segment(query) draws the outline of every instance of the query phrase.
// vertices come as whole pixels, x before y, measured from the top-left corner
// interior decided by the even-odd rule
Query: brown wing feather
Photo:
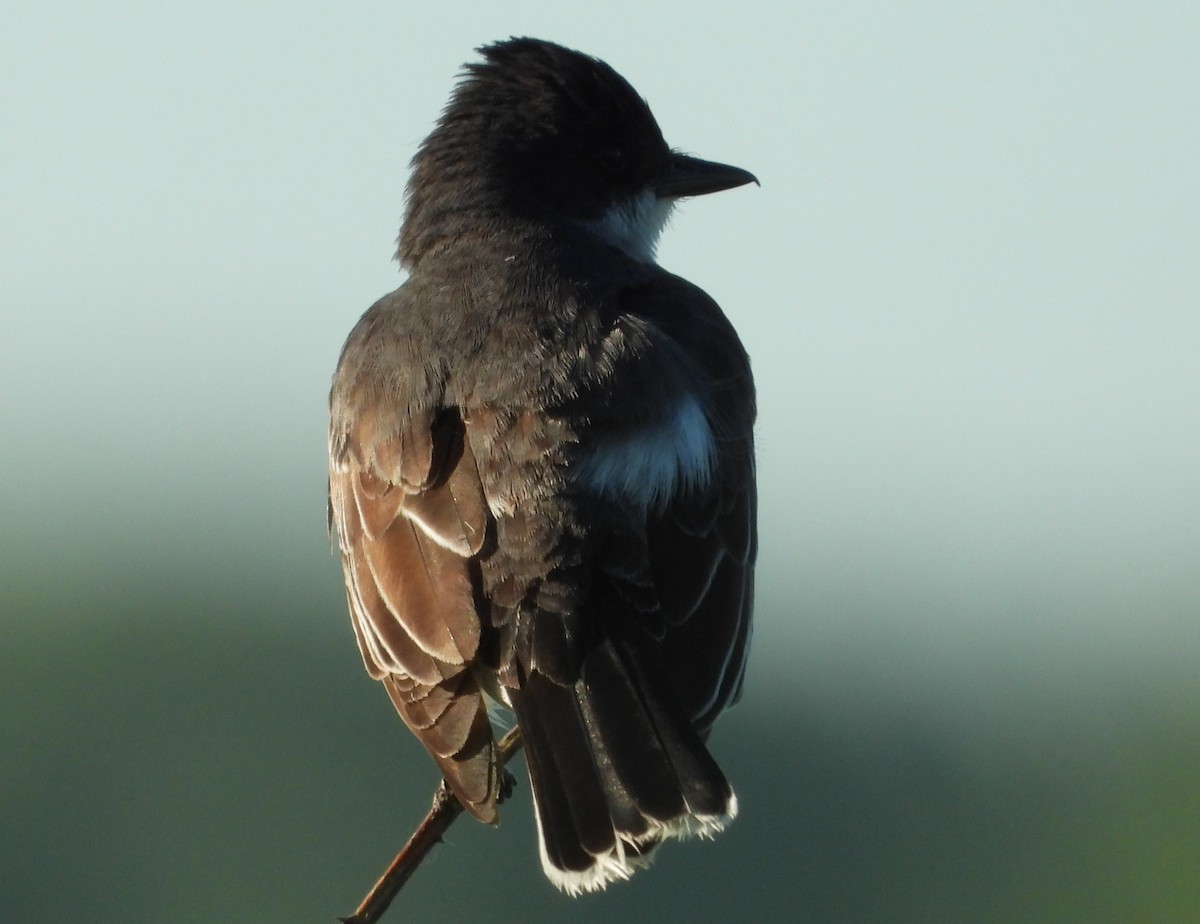
[[[451,412],[415,415],[401,425],[376,402],[357,405],[355,418],[331,442],[330,513],[337,532],[356,637],[369,675],[382,680],[401,717],[436,760],[453,790],[470,812],[483,821],[494,822],[497,784],[492,731],[474,669],[481,633],[469,560],[482,549],[491,521],[474,460],[464,439],[462,418]]]

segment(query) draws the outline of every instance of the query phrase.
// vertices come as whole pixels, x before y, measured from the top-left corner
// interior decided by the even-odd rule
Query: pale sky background
[[[684,204],[661,242],[660,262],[710,291],[734,320],[754,359],[761,399],[762,591],[752,677],[840,678],[968,696],[980,681],[996,697],[1031,684],[1101,684],[1115,665],[1186,674],[1200,666],[1200,12],[1196,3],[686,3],[33,3],[8,1],[0,13],[3,335],[0,339],[0,498],[9,566],[75,561],[101,587],[111,566],[136,562],[187,580],[233,568],[262,600],[296,573],[339,582],[323,533],[325,394],[341,341],[363,309],[402,281],[392,256],[409,160],[476,45],[517,33],[549,38],[607,59],[647,97],[672,145],[754,170],[763,184]]]

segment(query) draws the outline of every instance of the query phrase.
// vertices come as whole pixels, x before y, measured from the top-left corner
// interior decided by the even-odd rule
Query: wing
[[[434,757],[456,795],[471,813],[487,823],[496,820],[497,773],[493,753],[493,736],[475,670],[481,631],[472,563],[486,543],[491,523],[475,460],[465,439],[463,418],[452,408],[413,413],[367,369],[343,371],[344,357],[331,399],[329,508],[331,527],[336,528],[354,629],[367,673],[382,681],[403,720]]]
[[[757,539],[757,509],[753,429],[757,409],[749,361],[733,327],[713,300],[686,281],[665,273],[635,293],[638,310],[656,319],[695,361],[716,448],[712,477],[706,483],[681,490],[647,524],[646,546],[651,579],[667,626],[656,646],[657,660],[698,730],[706,734],[721,711],[736,702],[741,693],[750,638]],[[694,309],[682,315],[677,306],[684,301]]]
[[[651,572],[667,628],[657,647],[670,684],[698,729],[706,733],[720,713],[740,698],[751,631],[756,540],[756,506],[752,457],[746,466],[739,462],[713,490],[681,496],[659,517],[648,524],[648,544]]]

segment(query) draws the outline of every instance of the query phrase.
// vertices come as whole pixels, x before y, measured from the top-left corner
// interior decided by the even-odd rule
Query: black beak
[[[659,200],[702,195],[738,187],[752,182],[758,185],[758,179],[748,171],[728,165],[708,161],[678,153],[673,153],[663,172],[652,181],[651,186]]]

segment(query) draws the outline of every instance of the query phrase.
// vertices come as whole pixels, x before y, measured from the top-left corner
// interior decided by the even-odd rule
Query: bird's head
[[[603,61],[551,43],[529,38],[516,38],[479,48],[484,60],[468,65],[438,123],[415,156],[399,253],[402,263],[413,263],[434,240],[444,240],[471,229],[471,223],[509,217],[523,220],[577,223],[640,260],[652,261],[655,242],[676,199],[718,191],[757,181],[745,170],[680,154],[669,148],[650,109],[629,83]]]

